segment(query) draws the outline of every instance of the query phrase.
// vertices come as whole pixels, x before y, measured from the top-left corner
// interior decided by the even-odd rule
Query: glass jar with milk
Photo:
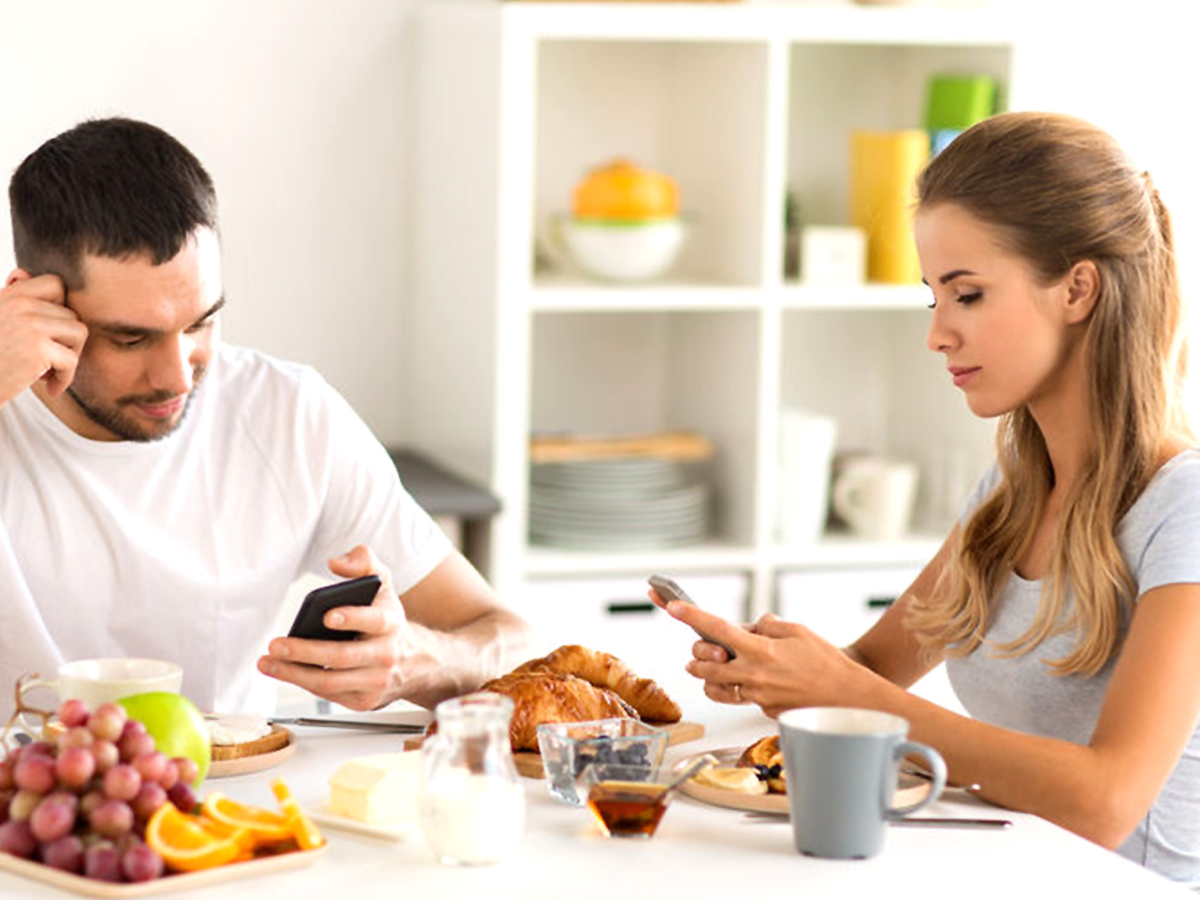
[[[502,695],[482,692],[443,702],[436,707],[437,732],[425,740],[422,750],[422,781],[419,799],[419,821],[427,844],[442,863],[477,865],[498,862],[514,848],[524,826],[525,795],[512,758],[509,729],[513,708],[512,700]]]

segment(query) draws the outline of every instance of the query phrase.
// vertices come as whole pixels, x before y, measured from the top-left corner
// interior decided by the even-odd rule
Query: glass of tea
[[[671,798],[674,778],[668,767],[630,766],[616,764],[592,763],[582,771],[579,782],[587,789],[587,804],[604,832],[610,837],[625,838],[649,838],[654,834]]]

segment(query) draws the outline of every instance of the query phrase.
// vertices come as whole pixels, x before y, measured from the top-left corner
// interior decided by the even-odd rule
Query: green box
[[[987,76],[977,75],[939,75],[932,78],[929,85],[925,128],[931,131],[946,129],[962,130],[992,115],[996,111],[997,87],[995,80]]]

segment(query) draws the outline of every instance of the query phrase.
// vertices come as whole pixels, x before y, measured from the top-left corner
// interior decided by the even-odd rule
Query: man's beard
[[[119,398],[109,406],[81,395],[74,385],[67,387],[66,392],[88,419],[125,441],[152,442],[166,437],[178,429],[185,419],[205,370],[205,366],[196,366],[193,371],[193,386],[187,397],[183,409],[172,419],[161,420],[157,428],[153,425],[149,427],[125,413],[124,408],[135,405],[151,406],[168,402],[176,398],[176,394],[162,392],[146,395],[132,395]]]

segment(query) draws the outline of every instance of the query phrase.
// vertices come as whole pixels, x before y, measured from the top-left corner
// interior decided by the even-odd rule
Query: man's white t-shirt
[[[402,486],[390,457],[350,406],[310,367],[277,361],[252,350],[223,346],[214,355],[179,429],[156,442],[104,442],[85,439],[69,429],[28,390],[0,409],[0,715],[5,721],[12,707],[12,684],[23,671],[51,675],[64,660],[110,656],[142,656],[177,661],[184,669],[183,691],[203,710],[271,712],[276,683],[256,672],[256,662],[273,636],[287,587],[301,575],[315,573],[331,578],[326,561],[365,542],[390,570],[399,594],[427,576],[449,553],[450,542]]]

